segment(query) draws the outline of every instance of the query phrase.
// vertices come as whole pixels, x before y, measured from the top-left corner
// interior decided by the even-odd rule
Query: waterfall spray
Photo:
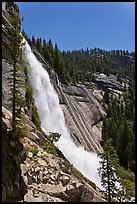
[[[57,132],[61,134],[61,136],[58,142],[56,142],[56,146],[60,149],[73,166],[77,168],[82,174],[95,183],[98,187],[102,188],[101,186],[100,179],[97,173],[97,169],[99,166],[99,158],[98,158],[96,153],[92,152],[88,152],[81,146],[77,146],[71,137],[67,128],[65,124],[65,121],[63,112],[59,104],[59,100],[58,96],[53,87],[50,81],[50,79],[46,69],[43,68],[42,65],[37,59],[31,50],[31,49],[29,45],[25,40],[26,43],[24,47],[23,55],[25,60],[28,64],[28,69],[29,81],[32,87],[33,91],[33,96],[37,107],[41,122],[41,126],[44,131],[48,134],[50,132]]]

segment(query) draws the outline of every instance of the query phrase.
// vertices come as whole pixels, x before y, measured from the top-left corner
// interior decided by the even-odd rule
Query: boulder
[[[40,171],[38,177],[39,180],[42,181],[43,181],[43,172]]]
[[[63,176],[61,177],[60,178],[60,179],[62,183],[63,186],[65,186],[69,183],[70,179],[68,176]],[[73,185],[73,187],[74,187],[74,186]]]
[[[33,158],[33,153],[32,152],[28,152],[28,156],[29,158]]]
[[[38,165],[35,169],[35,172],[39,172],[40,171],[40,167]]]

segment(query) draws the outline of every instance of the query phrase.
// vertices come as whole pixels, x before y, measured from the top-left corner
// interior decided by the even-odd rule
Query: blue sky
[[[22,26],[30,39],[33,34],[36,38],[41,37],[47,41],[51,38],[53,45],[57,43],[60,50],[76,50],[80,49],[93,48],[95,47],[108,50],[119,49],[133,51],[135,50],[135,2],[17,2],[18,6],[19,6],[21,15],[24,19]]]

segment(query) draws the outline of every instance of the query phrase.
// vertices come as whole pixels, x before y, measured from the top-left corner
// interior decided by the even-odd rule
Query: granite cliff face
[[[61,83],[57,77],[57,87],[56,89],[58,93],[60,100],[61,106],[63,110],[68,128],[70,130],[71,134],[75,141],[83,145],[87,151],[93,151],[99,154],[102,150],[100,143],[102,127],[102,120],[104,115],[106,115],[103,105],[102,101],[106,88],[110,94],[113,95],[117,95],[122,93],[123,88],[121,84],[117,82],[117,78],[113,75],[107,76],[103,74],[101,74],[97,73],[95,77],[95,81],[90,83],[80,84],[75,85],[77,86],[67,85],[69,86],[62,84]]]
[[[71,86],[69,86],[61,85],[62,84],[58,85],[59,90],[58,93],[60,97],[61,105],[62,108],[65,116],[66,122],[67,125],[70,130],[72,136],[76,142],[82,144],[85,148],[86,150],[91,151],[98,153],[102,151],[102,149],[100,145],[101,133],[101,123],[102,117],[105,113],[105,112],[102,106],[98,101],[93,94],[93,90],[91,86],[80,84],[76,86],[69,85]]]

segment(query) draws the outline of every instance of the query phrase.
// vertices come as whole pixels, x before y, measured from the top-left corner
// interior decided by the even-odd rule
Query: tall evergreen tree
[[[131,136],[132,134],[131,129],[130,129],[127,121],[125,119],[123,126],[123,134],[121,136],[119,143],[119,156],[121,165],[125,168],[128,169],[128,159],[129,157],[131,144],[129,144],[133,142],[131,140],[132,136]]]
[[[110,91],[106,90],[103,96],[105,103],[108,104],[109,102],[109,92]]]
[[[54,51],[52,41],[53,40],[49,39],[48,44],[48,48],[51,55],[52,57],[54,53]]]
[[[104,146],[105,143],[108,138],[108,122],[107,117],[104,117],[103,120],[102,133],[101,145]]]
[[[34,36],[32,36],[32,40],[31,41],[34,47],[36,47],[36,40]]]
[[[60,59],[59,58],[59,51],[57,43],[55,43],[54,56],[54,68],[57,74],[59,75]]]
[[[36,47],[39,53],[42,54],[42,39],[40,38],[38,38],[36,42]]]
[[[53,63],[54,59],[54,51],[53,47],[52,40],[50,39],[47,44],[47,51],[48,57],[47,55],[48,61],[51,65],[52,67],[54,65],[54,61]]]
[[[99,169],[98,170],[99,176],[101,177],[101,181],[102,185],[103,186],[105,190],[104,191],[106,195],[106,199],[111,203],[113,196],[114,198],[117,190],[116,181],[119,181],[116,179],[118,179],[116,175],[116,171],[115,169],[118,164],[118,158],[115,150],[113,146],[112,145],[112,141],[113,140],[109,139],[104,146],[104,152],[100,154],[99,155],[99,156],[101,159],[100,163],[101,165]]]
[[[7,31],[11,34],[7,37],[9,37],[9,43],[4,47],[8,52],[10,56],[10,61],[9,61],[12,66],[11,70],[10,71],[10,76],[8,79],[8,81],[10,89],[10,98],[12,110],[12,136],[16,139],[18,139],[18,137],[21,132],[22,124],[21,108],[24,107],[25,103],[21,90],[24,86],[23,72],[23,68],[22,49],[24,44],[22,41],[23,38],[20,32],[21,21],[18,13],[16,12],[11,12],[12,17],[11,20],[10,25],[7,21],[6,25]]]
[[[43,57],[45,54],[47,46],[46,41],[44,38],[43,40],[42,53]]]

